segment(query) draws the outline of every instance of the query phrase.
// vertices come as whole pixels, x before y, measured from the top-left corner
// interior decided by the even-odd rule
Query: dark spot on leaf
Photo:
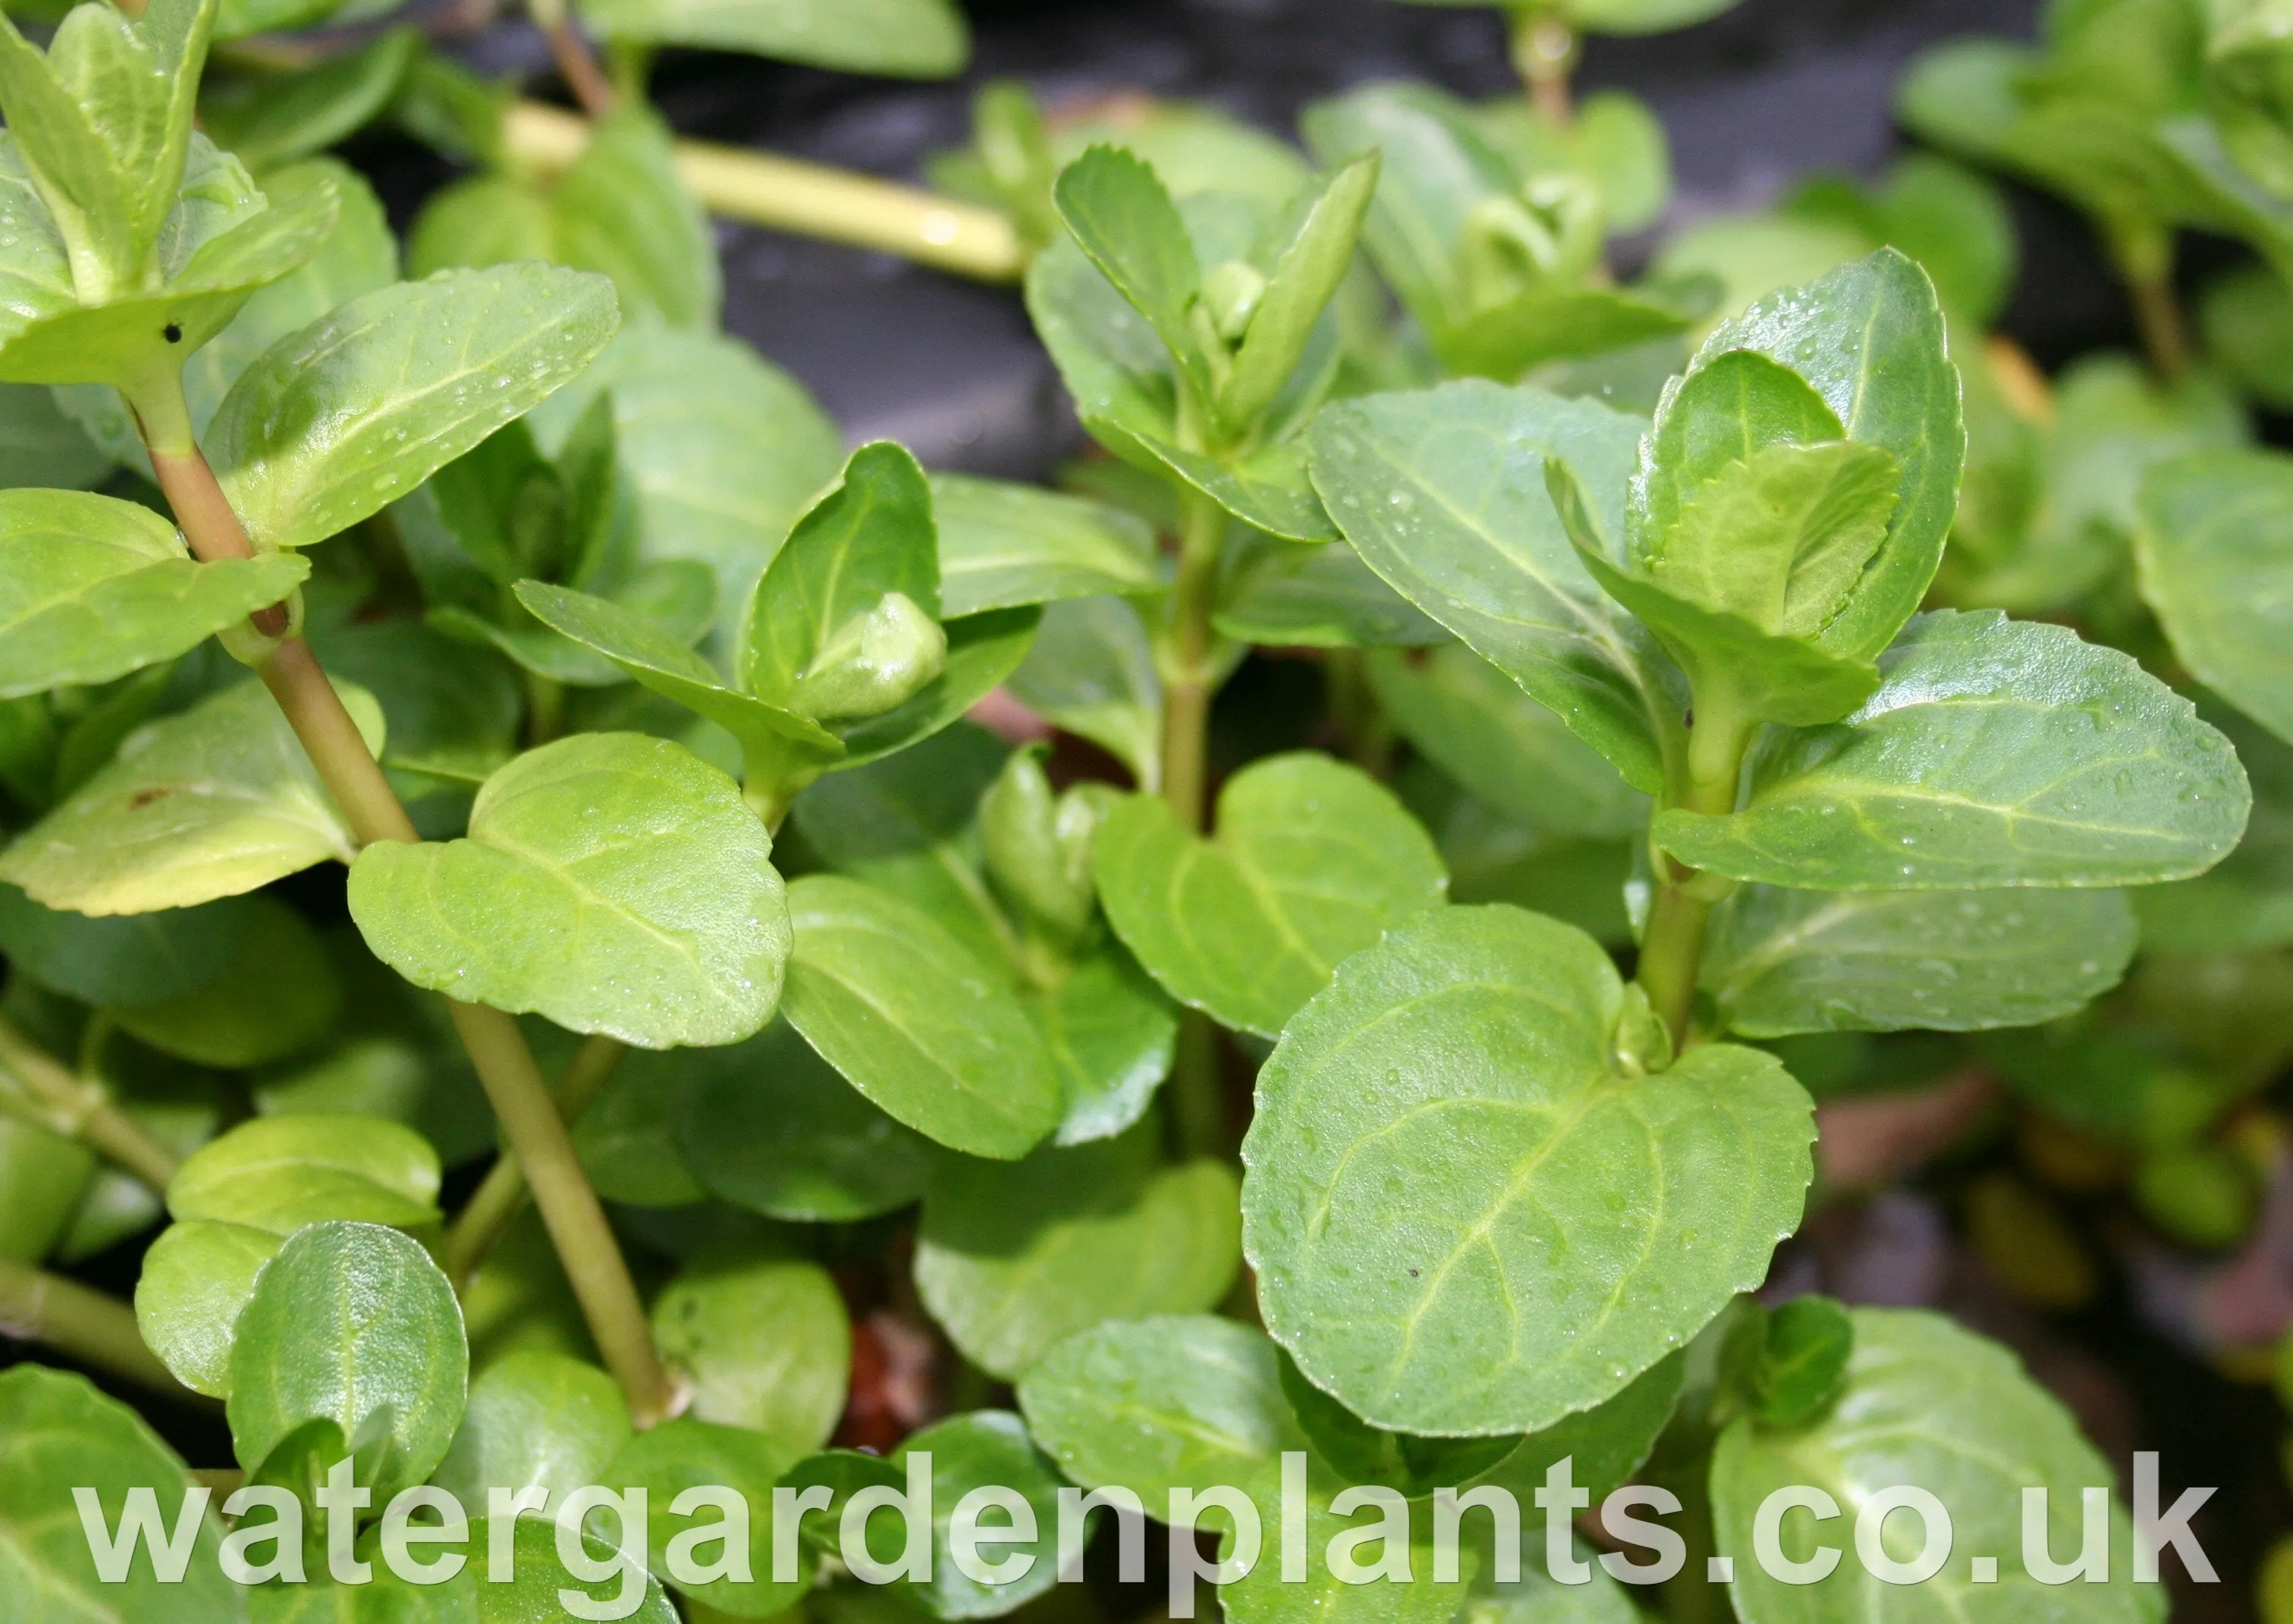
[[[1685,713],[1683,723],[1683,727],[1693,730],[1694,723],[1694,713],[1691,707]]]
[[[131,798],[130,810],[140,810],[166,796],[173,791],[164,787],[152,787],[139,791]]]
[[[182,330],[180,325],[171,322],[163,328],[163,335],[166,342],[171,344],[180,343],[182,337]]]
[[[1415,1268],[1410,1268],[1407,1272],[1411,1278],[1417,1278],[1419,1274],[1419,1271]]]

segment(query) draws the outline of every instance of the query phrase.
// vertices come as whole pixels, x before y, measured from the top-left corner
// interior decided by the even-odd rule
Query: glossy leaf
[[[2287,693],[2284,575],[2293,524],[2293,462],[2270,452],[2205,453],[2154,469],[2143,484],[2136,552],[2143,595],[2155,610],[2181,659],[2195,676],[2282,738],[2293,739],[2293,705]]]
[[[1291,543],[1258,531],[1231,551],[1212,619],[1213,630],[1237,642],[1278,646],[1347,647],[1425,646],[1446,641],[1445,631],[1379,578],[1351,548],[1323,543]]]
[[[552,1353],[528,1352],[510,1354],[489,1367],[471,1386],[461,1424],[432,1480],[474,1508],[486,1505],[489,1490],[543,1487],[557,1498],[586,1484],[608,1481],[602,1474],[633,1434],[627,1407],[611,1378],[592,1363]]]
[[[341,52],[308,68],[234,85],[206,97],[201,116],[208,134],[258,172],[327,149],[358,131],[385,110],[421,47],[421,37],[415,30],[389,29],[361,46]]]
[[[257,910],[251,901],[228,898],[201,907],[100,919],[45,909],[12,887],[0,887],[0,946],[13,970],[53,990],[99,1006],[126,1007],[172,999],[206,988],[224,973],[237,957]]]
[[[1964,1030],[2036,1024],[2070,1014],[2118,983],[2132,955],[2138,933],[2126,895],[2113,891],[1819,893],[1748,885],[1723,902],[1706,947],[1702,983],[1719,1006],[1725,1029],[1753,1038],[1812,1031],[1924,1030]]]
[[[91,494],[58,490],[0,490],[0,698],[34,692],[68,683],[97,684],[184,652],[205,638],[286,597],[308,575],[308,562],[285,554],[201,564],[193,561],[172,526],[141,505]]]
[[[1188,833],[1162,800],[1138,796],[1114,806],[1096,838],[1093,863],[1109,922],[1144,966],[1179,1001],[1207,1011],[1228,1027],[1273,1036],[1300,1005],[1327,983],[1333,966],[1391,926],[1444,901],[1447,877],[1430,837],[1388,792],[1354,768],[1304,753],[1262,760],[1228,780],[1219,797],[1215,836],[1208,841]]]
[[[749,1043],[713,1058],[678,1110],[675,1134],[685,1161],[708,1192],[766,1216],[794,1222],[850,1222],[896,1210],[920,1198],[930,1175],[929,1143],[869,1103],[785,1022],[776,1022]]]
[[[998,1618],[1047,1593],[1057,1579],[1057,1495],[1064,1483],[1057,1470],[1035,1444],[1021,1418],[1005,1410],[984,1408],[947,1418],[912,1434],[891,1458],[897,1467],[913,1452],[930,1454],[934,1483],[932,1569],[929,1581],[903,1583],[901,1594],[933,1618],[953,1620]],[[1020,1496],[1033,1511],[1035,1538],[997,1544],[982,1553],[993,1561],[1029,1555],[1034,1559],[1028,1571],[1007,1584],[991,1586],[963,1572],[953,1561],[951,1531],[954,1511],[964,1497],[980,1488],[1005,1489]],[[1011,1526],[1010,1513],[1001,1510],[976,1523],[981,1534]]]
[[[676,744],[628,733],[571,737],[523,755],[488,780],[472,810],[468,837],[443,844],[375,844],[361,854],[350,878],[352,911],[376,955],[417,983],[508,1011],[538,1011],[572,1030],[606,1033],[645,1047],[734,1042],[758,1030],[774,1006],[790,948],[782,885],[770,863],[771,841],[731,781]]]
[[[1558,714],[1576,735],[1608,758],[1633,788],[1653,794],[1664,777],[1655,717],[1682,710],[1643,634],[1608,604],[1571,545],[1547,490],[1544,465],[1548,456],[1567,463],[1592,499],[1602,534],[1623,535],[1623,498],[1641,437],[1638,423],[1591,401],[1568,401],[1536,390],[1463,381],[1425,392],[1389,393],[1336,404],[1319,415],[1310,432],[1316,484],[1345,537],[1386,582]]]
[[[1036,1437],[1069,1477],[1089,1488],[1116,1484],[1132,1488],[1150,1507],[1163,1506],[1169,1490],[1244,1481],[1275,1465],[1281,1452],[1307,1447],[1279,1380],[1276,1347],[1260,1330],[1211,1315],[1158,1315],[1106,1321],[1058,1341],[1027,1369],[1017,1384],[1018,1399]]]
[[[1224,1297],[1237,1270],[1234,1177],[1227,1166],[1207,1159],[1158,1169],[1152,1165],[1151,1139],[1136,1130],[1122,1138],[1041,1151],[1015,1166],[950,1157],[935,1172],[919,1232],[915,1268],[918,1294],[960,1351],[978,1367],[1008,1379],[1018,1378],[1061,1338],[1107,1320],[1206,1311]]]
[[[601,279],[554,267],[523,263],[397,284],[353,300],[271,349],[232,385],[209,428],[205,445],[222,486],[258,544],[271,547],[307,545],[325,539],[384,507],[581,372],[606,344],[617,319],[611,287]]]
[[[693,1385],[692,1418],[762,1433],[794,1458],[822,1446],[845,1408],[852,1337],[841,1299],[826,1272],[813,1263],[765,1256],[725,1256],[708,1257],[685,1270],[663,1290],[652,1307],[652,1329],[663,1357],[687,1374]]]
[[[237,1325],[232,1351],[228,1411],[237,1458],[252,1472],[295,1430],[313,1420],[330,1421],[353,1446],[362,1468],[358,1475],[384,1502],[400,1488],[425,1480],[447,1452],[465,1407],[468,1361],[460,1311],[447,1279],[417,1243],[394,1230],[367,1224],[326,1223],[292,1235],[263,1271]]]
[[[862,1094],[894,1118],[937,1142],[971,1154],[1009,1159],[1023,1155],[1057,1126],[1065,1104],[1052,1057],[1005,978],[920,909],[873,887],[834,876],[807,876],[790,885],[790,904],[796,938],[782,1006],[790,1024]]]
[[[1713,1514],[1719,1551],[1734,1558],[1739,1615],[1758,1624],[1841,1618],[1878,1603],[1880,1580],[1851,1555],[1817,1582],[1795,1587],[1768,1572],[1752,1554],[1752,1521],[1765,1495],[1789,1483],[1822,1483],[1846,1509],[1885,1487],[1913,1483],[1941,1499],[1954,1523],[1953,1565],[1929,1583],[1887,1587],[1888,1606],[1909,1618],[2005,1619],[2039,1600],[2074,1617],[2127,1624],[2165,1616],[2163,1588],[2130,1581],[2130,1519],[2113,1504],[2109,1581],[2041,1588],[2022,1565],[2022,1492],[2046,1490],[2048,1547],[2058,1560],[2082,1548],[2082,1488],[2111,1484],[2108,1465],[2081,1436],[2071,1415],[2028,1376],[2012,1352],[1930,1313],[1867,1308],[1851,1312],[1855,1342],[1843,1387],[1827,1408],[1800,1426],[1770,1430],[1743,1416],[1722,1433],[1712,1463]],[[1843,1524],[1811,1524],[1803,1515],[1787,1521],[1781,1551],[1787,1560],[1806,1560],[1811,1544],[1851,1545]],[[1892,1561],[1908,1562],[1924,1541],[1917,1517],[1889,1518],[1884,1546]],[[1997,1582],[1971,1588],[1957,1582],[1959,1550],[1995,1555]]]
[[[163,1526],[170,1533],[190,1480],[186,1466],[134,1410],[101,1393],[84,1378],[25,1363],[0,1375],[0,1586],[29,1623],[160,1616],[186,1624],[237,1624],[243,1615],[237,1589],[222,1575],[218,1523],[209,1519],[193,1528],[188,1563],[176,1583],[160,1580],[149,1552],[132,1563],[123,1583],[105,1583],[96,1572],[72,1489],[92,1489],[109,1529],[117,1530],[128,1493],[139,1488],[155,1491]]]
[[[1111,594],[1141,594],[1160,590],[1152,529],[1132,514],[1095,501],[1005,481],[939,473],[929,479],[932,509],[937,533],[942,609],[950,618],[989,610]]]
[[[1921,617],[1882,658],[1883,685],[1859,711],[1835,725],[1787,734],[1757,759],[1745,809],[1722,817],[1672,810],[1657,815],[1654,838],[1684,862],[1742,879],[1823,891],[2134,885],[2202,872],[2237,844],[2251,796],[2228,741],[2197,719],[2192,707],[2117,651],[2085,644],[2065,628],[1949,610]]]
[[[1763,1279],[1775,1242],[1796,1225],[1811,1171],[1809,1099],[1770,1055],[1707,1044],[1658,1076],[1629,1079],[1616,1070],[1615,1034],[1625,991],[1607,955],[1580,932],[1513,909],[1447,909],[1402,925],[1341,967],[1333,983],[1294,1018],[1259,1079],[1259,1111],[1245,1143],[1244,1233],[1269,1329],[1312,1379],[1366,1420],[1397,1431],[1464,1434],[1532,1432],[1607,1398],[1701,1328],[1733,1294]]]
[[[253,1119],[214,1140],[186,1159],[167,1190],[169,1211],[178,1221],[211,1220],[255,1227],[283,1239],[308,1224],[339,1219],[416,1229],[436,1223],[441,1172],[436,1152],[422,1135],[395,1123],[366,1117],[299,1115]]]
[[[115,758],[0,855],[0,876],[46,906],[101,916],[190,906],[252,890],[328,858],[350,862],[355,844],[292,731],[262,685],[250,680],[227,689],[190,709],[131,732]],[[364,691],[343,686],[339,691],[370,748],[380,749],[384,735],[378,708]]]
[[[1235,426],[1254,424],[1272,407],[1304,357],[1317,324],[1351,266],[1356,242],[1378,180],[1379,159],[1369,156],[1354,161],[1286,207],[1284,224],[1296,222],[1276,253],[1261,247],[1265,281],[1216,402],[1219,412]]]
[[[626,1442],[596,1481],[643,1489],[649,1499],[645,1548],[651,1571],[666,1577],[672,1588],[720,1613],[738,1618],[766,1618],[784,1612],[805,1594],[805,1580],[777,1581],[774,1575],[774,1485],[796,1460],[796,1452],[773,1438],[742,1428],[681,1417]],[[747,1501],[749,1582],[729,1578],[687,1585],[676,1580],[666,1557],[670,1543],[680,1532],[717,1523],[725,1516],[721,1507],[702,1506],[685,1516],[670,1509],[680,1493],[694,1488],[729,1489]],[[704,1545],[710,1560],[728,1554]]]
[[[1074,240],[1115,290],[1145,319],[1199,400],[1208,403],[1214,392],[1208,367],[1190,323],[1190,311],[1201,287],[1202,271],[1190,234],[1163,182],[1147,164],[1120,147],[1100,146],[1090,149],[1061,173],[1054,188],[1054,200]]]
[[[281,1235],[244,1224],[201,1219],[174,1223],[162,1232],[145,1253],[134,1295],[137,1326],[147,1345],[187,1387],[213,1397],[228,1397],[231,1386],[231,1357],[235,1327],[255,1287],[257,1276],[284,1243]]]
[[[1413,746],[1483,801],[1552,833],[1597,837],[1635,835],[1648,819],[1648,799],[1628,787],[1608,763],[1567,730],[1556,714],[1532,699],[1507,676],[1468,649],[1454,646],[1435,649],[1421,665],[1395,656],[1373,656],[1366,667],[1381,708]]]

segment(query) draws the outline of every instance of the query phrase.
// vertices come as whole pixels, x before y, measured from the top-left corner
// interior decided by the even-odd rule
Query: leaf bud
[[[1088,933],[1096,916],[1096,898],[1090,867],[1092,844],[1103,810],[1086,786],[1077,786],[1063,796],[1055,796],[1037,748],[1017,750],[980,800],[978,826],[989,877],[1000,895],[1032,925],[1062,944],[1075,944]]]
[[[826,639],[792,692],[790,707],[816,720],[855,720],[881,715],[905,702],[941,673],[945,664],[948,640],[942,626],[904,594],[887,592],[872,608],[852,616]]]
[[[1229,260],[1211,270],[1203,281],[1201,296],[1219,337],[1229,345],[1238,344],[1246,334],[1268,285],[1266,275],[1245,261]]]

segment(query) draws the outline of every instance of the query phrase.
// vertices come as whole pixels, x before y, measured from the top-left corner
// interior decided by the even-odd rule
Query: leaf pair
[[[1094,147],[1061,174],[1053,195],[1073,237],[1039,255],[1027,283],[1030,311],[1093,436],[1135,466],[1199,490],[1258,529],[1294,540],[1325,541],[1333,535],[1287,440],[1326,387],[1338,354],[1323,314],[1346,273],[1376,177],[1375,159],[1359,160],[1321,185],[1309,185],[1269,220],[1239,198],[1195,198],[1183,212],[1147,163],[1121,148]]]
[[[1701,287],[1654,285],[1629,291],[1594,286],[1591,278],[1610,225],[1608,201],[1595,181],[1570,165],[1523,173],[1473,110],[1430,86],[1370,85],[1308,109],[1302,129],[1316,155],[1332,164],[1371,151],[1381,155],[1375,195],[1363,228],[1363,239],[1379,271],[1426,333],[1448,371],[1511,382],[1546,361],[1599,353],[1681,333],[1709,306]]]
[[[855,452],[842,483],[807,512],[766,570],[749,604],[729,683],[707,661],[628,610],[587,594],[531,581],[519,586],[519,601],[545,624],[601,655],[641,684],[725,727],[741,746],[749,795],[760,805],[778,809],[822,772],[874,761],[944,728],[1000,682],[1022,658],[1038,616],[1031,608],[990,610],[941,626],[940,562],[928,485],[910,454],[887,441]]]

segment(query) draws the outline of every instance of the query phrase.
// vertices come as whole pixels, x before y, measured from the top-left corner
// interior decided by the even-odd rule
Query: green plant
[[[1719,7],[1571,4],[1516,12],[1533,99],[1478,108],[1414,87],[1361,90],[1309,113],[1314,157],[1184,110],[1055,133],[1017,91],[983,99],[977,141],[939,166],[1035,244],[1026,304],[1099,448],[1058,492],[925,471],[896,444],[851,452],[793,383],[720,334],[711,243],[628,51],[612,110],[549,182],[506,163],[434,198],[400,255],[364,183],[320,150],[385,104],[418,121],[476,105],[395,35],[269,87],[217,94],[192,128],[215,0],[159,0],[140,19],[85,4],[39,49],[0,24],[2,409],[27,454],[1,490],[0,1322],[171,1405],[221,1402],[235,1458],[191,1471],[118,1400],[33,1365],[0,1375],[0,1590],[59,1617],[468,1619],[605,1605],[652,1620],[880,1610],[962,1620],[1056,1605],[1063,1495],[1231,1487],[1284,1551],[1220,1593],[1241,1624],[1417,1611],[1631,1614],[1648,1566],[1571,1542],[1570,1513],[1632,1483],[1679,1547],[1665,1611],[1707,1618],[1720,1560],[1745,1623],[2028,1606],[2020,1491],[2049,1490],[2049,1550],[2085,1546],[2078,1492],[2111,1470],[2005,1351],[1933,1315],[1753,1298],[1810,1200],[1815,1098],[1936,1044],[2140,1155],[2135,1197],[2169,1234],[2224,1245],[2250,1221],[2252,1183],[2219,1125],[2287,1056],[2280,978],[2181,980],[2171,954],[2284,945],[2279,608],[2255,592],[2293,492],[2224,385],[2095,369],[2030,412],[2013,359],[1982,350],[2013,267],[1994,198],[1963,170],[1918,160],[1877,188],[1812,182],[1772,222],[1683,243],[1646,283],[1616,287],[1605,244],[1664,212],[1664,135],[1637,103],[1565,94],[1575,28],[1670,27]],[[1756,1555],[1768,1491],[1811,1477],[1852,1505],[1916,1474],[2009,1582],[1882,1591],[1868,1563],[1786,1586]],[[946,1518],[918,1533],[937,1563],[867,1574],[825,1528],[931,1458],[943,1497],[999,1489],[1036,1517],[1026,1580],[980,1579]],[[1553,1588],[1477,1533],[1438,1574],[1427,1499],[1478,1486],[1544,1498]],[[1246,698],[1265,646],[1316,650],[1343,761]],[[486,1507],[460,1545],[519,1568],[409,1579],[401,1493]],[[102,1579],[74,1488],[111,1538],[144,1488],[192,1577]],[[772,12],[593,9],[609,39],[769,47]],[[999,689],[1127,770],[1126,788],[966,721]],[[2079,1618],[2156,1617],[2113,1511],[2111,1581],[2048,1593]],[[594,1483],[648,1492],[620,1537],[519,1514]],[[68,1271],[144,1235],[133,1310]],[[2239,78],[2238,161],[2270,153],[2266,74]],[[837,15],[859,53],[920,45],[891,9]],[[1361,1585],[1334,1553],[1374,1543],[1409,1586]],[[2203,710],[2110,638],[2212,690]],[[933,1393],[860,1378],[908,1358]],[[2077,1087],[2130,1048],[2124,1087]],[[723,1502],[747,1508],[746,1580]]]

